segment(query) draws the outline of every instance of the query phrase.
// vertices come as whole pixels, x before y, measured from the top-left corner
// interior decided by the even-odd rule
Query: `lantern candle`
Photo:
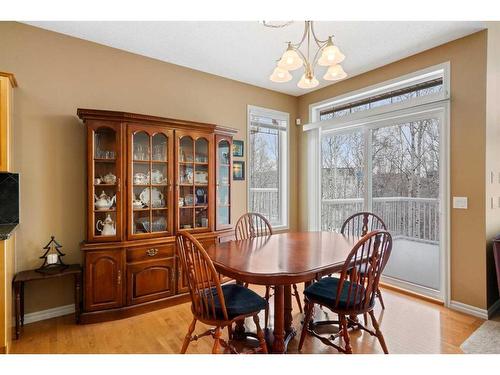
[[[48,254],[47,257],[47,264],[56,264],[58,261],[58,255],[56,254]]]

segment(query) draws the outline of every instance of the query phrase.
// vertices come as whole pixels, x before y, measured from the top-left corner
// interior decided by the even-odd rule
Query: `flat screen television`
[[[19,224],[19,174],[17,173],[0,172],[0,224]]]

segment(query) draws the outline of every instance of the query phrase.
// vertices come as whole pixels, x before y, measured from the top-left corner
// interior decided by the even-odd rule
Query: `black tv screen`
[[[0,172],[0,224],[19,224],[19,174],[17,173]]]

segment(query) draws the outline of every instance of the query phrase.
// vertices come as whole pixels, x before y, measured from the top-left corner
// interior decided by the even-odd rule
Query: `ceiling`
[[[268,78],[274,67],[275,61],[280,57],[286,46],[286,41],[299,42],[305,24],[301,21],[296,21],[287,27],[279,29],[267,28],[257,21],[83,21],[44,21],[42,22],[25,22],[32,25],[149,57],[296,96],[325,86],[332,83],[321,79],[324,73],[324,68],[320,67],[316,73],[321,85],[311,90],[300,89],[296,85],[301,75],[301,69],[292,72],[294,79],[287,83],[272,83]],[[333,33],[336,43],[347,57],[342,64],[345,70],[351,77],[436,46],[486,28],[484,22],[466,21],[455,22],[451,21],[382,21],[323,21],[315,23],[315,31],[322,40]]]

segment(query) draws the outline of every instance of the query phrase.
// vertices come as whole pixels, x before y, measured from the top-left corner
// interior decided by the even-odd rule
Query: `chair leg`
[[[230,323],[227,327],[228,333],[228,340],[232,340],[233,336],[233,331],[232,326]]]
[[[385,305],[383,300],[381,292],[379,287],[377,287],[377,296],[380,302],[382,309],[385,309]]]
[[[310,302],[307,302],[305,306],[305,315],[302,328],[299,344],[298,348],[299,352],[302,348],[305,338],[308,327],[311,320],[314,306],[314,304]]]
[[[298,291],[297,286],[296,284],[293,284],[293,288],[295,297],[299,308],[300,313],[302,314],[303,312],[302,304],[301,303],[300,296]]]
[[[352,354],[352,348],[350,343],[350,339],[348,330],[348,326],[346,317],[343,315],[339,315],[340,325],[340,326],[342,333],[342,337],[345,343],[345,350],[346,354]]]
[[[266,286],[265,299],[267,303],[265,310],[265,329],[269,328],[268,327],[269,313],[269,308],[270,290],[270,286]]]
[[[368,320],[368,315],[366,312],[363,314],[365,328],[367,326]]]
[[[181,354],[185,354],[185,352],[186,352],[190,342],[191,342],[191,336],[195,328],[197,320],[198,319],[194,318],[193,319],[188,329],[188,331],[185,337],[181,350]]]
[[[221,329],[220,327],[216,327],[213,337],[214,337],[214,342],[212,350],[212,354],[218,354],[219,350],[220,343]]]
[[[256,326],[256,331],[259,342],[259,346],[262,352],[262,353],[266,354],[268,353],[267,346],[265,339],[264,334],[260,326],[258,314],[255,314],[253,317],[254,322]]]
[[[369,312],[372,322],[373,326],[375,329],[376,333],[376,337],[377,337],[382,348],[385,354],[389,354],[385,341],[385,340],[381,331],[378,323],[375,317],[373,310]]]

